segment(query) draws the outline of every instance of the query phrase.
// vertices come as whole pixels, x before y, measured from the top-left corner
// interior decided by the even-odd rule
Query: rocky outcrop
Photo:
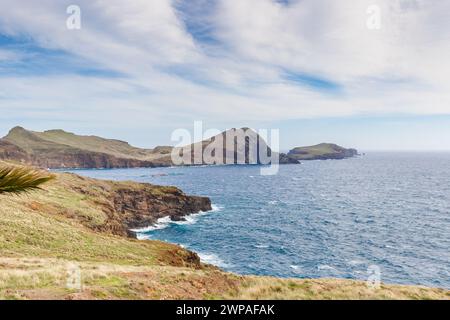
[[[86,226],[94,230],[118,235],[135,237],[135,233],[129,229],[138,229],[152,226],[159,218],[168,217],[175,221],[184,220],[184,216],[195,213],[208,211],[212,210],[210,198],[204,197],[187,195],[177,188],[170,186],[159,186],[146,183],[106,181],[83,177],[73,174],[63,173],[65,174],[57,174],[57,183],[64,186],[65,190],[70,191],[77,195],[81,195],[90,203],[90,207],[102,213],[103,217],[97,216],[86,219],[84,214],[71,211],[59,211],[64,215],[77,220]]]
[[[300,161],[290,155],[284,153],[280,153],[279,156],[279,163],[282,164],[299,164],[300,162]]]
[[[168,216],[174,221],[183,221],[185,215],[211,210],[211,203],[209,198],[196,196],[187,196],[180,190],[174,187],[162,187],[153,190],[151,186],[144,186],[143,189],[120,188],[115,190],[112,195],[112,201],[115,213],[120,216],[120,222],[128,229],[126,230],[144,228],[152,225],[160,218]]]

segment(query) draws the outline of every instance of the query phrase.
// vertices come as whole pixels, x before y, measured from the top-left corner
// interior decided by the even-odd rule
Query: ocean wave
[[[210,253],[206,253],[198,252],[197,253],[200,258],[202,262],[213,265],[219,267],[224,268],[229,267],[229,264],[225,263],[222,259],[215,254]]]
[[[218,212],[223,210],[225,208],[222,206],[213,204],[211,205],[212,209],[212,210],[206,212]]]
[[[155,222],[152,226],[144,227],[146,228],[134,229],[130,229],[130,231],[138,233],[146,233],[157,230],[163,229],[167,227],[172,221],[169,215],[165,217],[159,218],[156,223]]]
[[[329,265],[320,265],[316,268],[320,271],[325,270],[337,271],[337,269]]]
[[[364,261],[360,260],[351,260],[347,262],[349,263],[347,264],[355,266],[356,265],[361,265],[365,263]]]
[[[290,265],[290,268],[294,270],[294,272],[299,273],[297,272],[301,272],[301,270],[300,266],[296,265]]]
[[[259,245],[254,245],[255,248],[269,248],[269,245],[257,244]]]
[[[181,225],[190,225],[196,223],[199,217],[206,215],[213,212],[220,212],[223,208],[222,206],[211,204],[212,210],[206,211],[202,211],[188,215],[184,216],[184,220],[180,221],[173,221],[169,216],[163,217],[158,219],[156,223],[150,226],[144,228],[136,229],[131,229],[129,230],[136,233],[137,239],[142,240],[150,239],[147,234],[151,232],[156,230],[160,230],[166,228],[172,224]]]

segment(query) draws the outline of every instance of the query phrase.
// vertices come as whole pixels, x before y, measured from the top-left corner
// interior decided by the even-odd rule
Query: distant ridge
[[[173,166],[171,155],[173,147],[169,146],[158,146],[153,149],[144,149],[135,147],[124,141],[113,139],[107,139],[96,136],[82,136],[59,129],[38,132],[27,130],[22,127],[14,127],[4,138],[0,139],[0,159],[11,160],[46,168],[120,168]],[[235,143],[235,150],[231,154],[224,149],[224,157],[231,157],[231,159],[239,159],[239,155],[248,156],[248,138],[243,148]],[[201,144],[202,153],[209,144],[221,135],[190,145],[193,151],[195,146]],[[259,147],[268,148],[264,140],[259,140],[256,132],[251,131],[251,139],[257,139]],[[280,154],[280,163],[298,163],[296,159],[291,159],[284,154]],[[202,164],[205,162],[197,163],[192,162],[184,165]],[[221,133],[224,137],[226,132]],[[270,155],[272,150],[268,149]],[[251,130],[247,128],[243,130]]]
[[[121,168],[144,167],[161,167],[174,165],[171,156],[174,147],[168,146],[158,146],[152,149],[137,148],[124,141],[113,139],[108,139],[96,136],[87,136],[79,135],[58,129],[41,132],[31,131],[18,126],[11,129],[7,135],[0,140],[0,159],[13,161],[45,168]],[[233,128],[208,139],[191,145],[191,158],[194,159],[193,151],[197,145],[203,152],[209,144],[219,138],[223,139],[223,149],[217,149],[226,164],[239,163],[237,159],[245,158],[245,163],[261,163],[259,157],[250,162],[249,155],[249,144],[257,145],[258,150],[268,150],[268,155],[272,154],[265,141],[253,130],[246,128],[241,129],[250,135],[245,138],[245,143],[241,145],[234,141],[234,149],[230,151],[225,149],[227,133],[233,133]],[[293,148],[288,154],[279,153],[279,164],[295,164],[302,160],[333,159],[341,159],[354,156],[358,152],[354,149],[346,149],[334,144],[325,143],[314,146]],[[199,163],[192,162],[183,165],[204,164],[208,161],[204,159]]]
[[[127,143],[122,141],[111,139],[106,139],[94,136],[82,136],[60,130],[51,130],[43,132],[36,132],[27,130],[21,127],[14,127],[4,138],[0,139],[0,159],[7,160],[13,160],[45,168],[113,168],[146,167],[165,166],[172,165],[166,160],[159,160],[163,155],[159,152],[147,149],[142,149],[131,146]]]

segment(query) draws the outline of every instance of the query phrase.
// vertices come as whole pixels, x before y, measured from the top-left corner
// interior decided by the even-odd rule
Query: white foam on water
[[[200,258],[202,262],[213,265],[218,267],[225,268],[230,266],[226,263],[219,257],[216,254],[206,253],[197,252],[197,253]]]
[[[359,265],[364,264],[364,261],[358,260],[351,260],[347,263],[350,265]]]
[[[269,248],[269,245],[257,244],[259,245],[254,245],[255,248]]]
[[[190,225],[196,223],[199,217],[203,216],[211,212],[212,211],[205,211],[207,212],[200,211],[200,212],[192,214],[185,216],[183,216],[184,220],[178,221],[171,221],[172,224],[181,225]]]
[[[327,265],[320,265],[316,268],[320,271],[323,270],[330,270],[337,271],[337,269],[331,266]]]
[[[301,270],[300,266],[296,265],[290,265],[290,269],[291,268],[296,271],[300,271]]]
[[[184,220],[180,221],[173,221],[169,216],[163,217],[158,219],[156,223],[150,226],[144,228],[136,229],[130,229],[130,231],[135,232],[137,239],[141,240],[145,240],[151,238],[146,234],[156,230],[160,230],[166,228],[171,224],[184,225],[190,225],[196,223],[199,217],[206,215],[213,212],[217,212],[222,211],[223,207],[217,205],[211,204],[212,210],[208,211],[202,211],[192,214],[184,216]]]
[[[146,228],[134,229],[130,229],[130,231],[138,233],[145,233],[166,228],[171,222],[172,221],[170,217],[168,216],[160,218],[159,218],[156,223],[151,226],[145,227]]]
[[[207,212],[217,212],[222,211],[224,207],[222,206],[217,205],[213,204],[211,206],[212,208],[213,209]]]

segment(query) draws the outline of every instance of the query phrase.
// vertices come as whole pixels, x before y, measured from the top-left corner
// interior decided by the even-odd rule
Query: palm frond
[[[17,194],[26,192],[38,189],[40,189],[40,185],[51,180],[55,178],[55,176],[46,172],[39,171],[35,169],[27,167],[9,166],[0,166],[0,194],[5,193],[10,193]]]

